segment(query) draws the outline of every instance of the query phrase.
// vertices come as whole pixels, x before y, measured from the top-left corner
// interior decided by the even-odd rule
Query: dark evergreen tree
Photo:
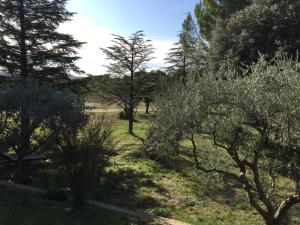
[[[79,68],[76,66],[75,61],[80,58],[76,55],[76,51],[83,43],[77,41],[70,35],[61,33],[57,30],[60,24],[68,21],[72,18],[73,14],[66,9],[67,0],[2,0],[0,3],[0,67],[12,76],[16,78],[25,78],[61,81],[67,78],[71,71],[76,72],[80,72]]]
[[[188,63],[186,61],[186,57],[185,57],[183,49],[179,42],[176,42],[170,50],[167,56],[166,61],[169,65],[167,68],[169,74],[170,74],[175,77],[175,79],[179,80],[184,84],[186,84],[187,74]]]
[[[199,32],[193,19],[191,15],[192,14],[188,14],[184,21],[182,25],[182,30],[179,34],[179,42],[174,44],[174,47],[170,49],[170,51],[166,60],[170,65],[168,68],[169,72],[171,73],[180,80],[181,80],[184,85],[186,85],[188,78],[189,73],[196,74],[204,69],[206,62],[206,58],[207,46],[200,37]]]
[[[73,14],[66,9],[67,0],[2,0],[0,3],[0,68],[10,75],[8,76],[18,81],[16,84],[20,90],[30,88],[32,80],[39,80],[39,82],[50,82],[60,83],[68,79],[68,75],[72,72],[80,72],[79,68],[76,66],[75,61],[80,58],[76,55],[76,51],[83,43],[76,41],[71,35],[60,33],[58,30],[59,25],[70,20]],[[22,165],[23,160],[27,153],[32,152],[31,139],[32,134],[31,125],[32,121],[30,107],[24,104],[19,105],[20,113],[20,129],[16,152],[18,152],[19,162],[19,172]]]

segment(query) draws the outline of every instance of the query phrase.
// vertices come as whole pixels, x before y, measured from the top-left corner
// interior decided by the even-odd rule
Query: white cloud
[[[61,32],[68,33],[74,36],[77,40],[82,41],[87,43],[79,50],[79,55],[83,58],[78,61],[78,66],[88,74],[98,75],[106,73],[106,68],[103,66],[108,64],[105,55],[101,52],[100,47],[104,48],[109,46],[112,44],[111,39],[114,32],[108,29],[102,27],[76,15],[72,21],[66,23],[61,25],[60,30]],[[164,67],[164,59],[167,53],[172,46],[172,44],[176,41],[175,39],[160,37],[147,37],[152,40],[153,45],[155,49],[155,53],[153,55],[155,58],[149,63],[149,67],[155,69],[159,68]]]

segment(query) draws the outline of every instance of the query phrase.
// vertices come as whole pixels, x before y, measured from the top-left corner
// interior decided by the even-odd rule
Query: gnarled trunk
[[[152,101],[147,101],[146,99],[145,104],[145,108],[146,106],[145,112],[146,114],[150,114],[149,111],[150,106],[151,102]]]
[[[194,138],[194,134],[192,134],[190,138],[191,142],[192,142],[193,150],[194,161],[196,169],[199,169],[199,162],[197,152],[197,148]]]

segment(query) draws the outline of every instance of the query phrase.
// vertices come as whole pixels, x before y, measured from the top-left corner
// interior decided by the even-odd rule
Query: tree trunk
[[[20,130],[20,135],[19,139],[20,143],[18,146],[17,154],[18,160],[15,173],[15,178],[17,181],[21,181],[24,180],[23,173],[23,166],[24,156],[26,156],[26,153],[30,152],[30,132],[29,134],[30,120],[28,110],[27,108],[23,106],[21,109],[20,115],[21,119],[20,127],[21,131]]]
[[[18,153],[17,151],[18,159],[18,164],[16,170],[16,178],[17,180],[21,180],[23,175],[23,160],[26,153],[27,152],[29,152],[30,148],[30,136],[29,131],[30,123],[30,119],[28,110],[26,106],[21,105],[20,108],[21,125],[20,136],[20,143],[18,147]],[[24,4],[24,0],[19,0],[19,11],[20,33],[20,49],[21,53],[20,62],[21,71],[20,75],[22,83],[22,85],[28,85],[27,79],[28,77],[27,53],[26,40],[26,32],[25,17]]]
[[[193,147],[193,153],[195,165],[196,169],[199,169],[199,163],[197,153],[197,147],[194,139],[194,135],[192,134],[190,139],[192,143]]]
[[[184,86],[186,87],[187,78],[186,69],[186,58],[184,55],[183,62],[183,69],[182,74],[183,72],[182,77],[182,81]]]
[[[85,188],[82,180],[76,180],[76,183],[73,184],[74,205],[74,209],[79,210],[83,208],[85,204]],[[79,174],[78,176],[80,176]]]
[[[129,114],[128,123],[129,121],[129,126],[128,130],[129,134],[133,135],[133,111],[132,107],[130,107]]]
[[[145,101],[145,106],[146,108],[145,113],[147,114],[151,114],[149,113],[149,109],[151,102],[149,101]]]
[[[271,217],[267,220],[266,221],[266,225],[280,225],[280,223],[277,223],[273,216]]]
[[[294,205],[299,204],[300,204],[300,195],[294,195],[289,197],[281,203],[276,212],[274,216],[276,223],[273,224],[278,225],[284,224],[283,223],[286,218],[287,218],[288,212]]]
[[[133,84],[134,80],[134,73],[135,72],[131,71],[130,89],[130,96],[129,109],[129,113],[128,118],[129,126],[128,128],[129,134],[133,135],[133,130],[134,114],[134,105],[133,101],[134,95],[133,97],[134,93],[133,94],[134,90]]]
[[[15,172],[15,176],[14,178],[17,182],[22,183],[24,183],[21,181],[25,180],[23,178],[23,158],[19,153],[18,155],[18,159]]]
[[[26,36],[26,32],[25,15],[24,4],[24,0],[19,0],[19,13],[20,31],[20,51],[21,55],[20,60],[21,74],[20,74],[22,79],[26,79],[28,76],[28,63],[27,55]]]

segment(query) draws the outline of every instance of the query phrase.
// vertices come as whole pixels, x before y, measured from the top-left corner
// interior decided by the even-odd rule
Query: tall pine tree
[[[76,55],[76,51],[83,43],[76,40],[70,35],[61,33],[57,30],[60,24],[68,21],[72,18],[73,14],[66,9],[67,0],[2,0],[0,3],[0,67],[12,76],[16,78],[24,78],[60,81],[66,79],[72,71],[76,73],[80,72],[79,68],[76,66],[75,61],[80,58]]]
[[[188,75],[192,73],[193,75],[198,74],[198,72],[203,70],[205,66],[206,62],[206,58],[207,46],[200,37],[199,32],[191,14],[189,13],[186,17],[182,25],[182,29],[179,35],[179,42],[175,43],[173,48],[171,48],[166,59],[169,65],[168,70],[184,83],[185,86],[188,79]]]
[[[66,80],[71,72],[81,72],[74,62],[79,58],[76,54],[76,50],[84,43],[76,41],[71,35],[60,33],[58,30],[60,24],[69,21],[73,15],[66,8],[67,0],[0,0],[0,69],[9,74],[9,77],[16,81],[16,88],[20,90],[29,90],[33,82],[31,80],[37,80],[44,83],[50,81],[56,83],[60,83]],[[21,104],[15,114],[19,114],[20,119],[17,134],[15,141],[15,151],[18,157],[18,164],[16,174],[17,179],[21,178],[24,157],[33,151],[32,146],[31,139],[34,134],[35,122],[32,116],[31,105]],[[31,104],[36,104],[32,98]]]

